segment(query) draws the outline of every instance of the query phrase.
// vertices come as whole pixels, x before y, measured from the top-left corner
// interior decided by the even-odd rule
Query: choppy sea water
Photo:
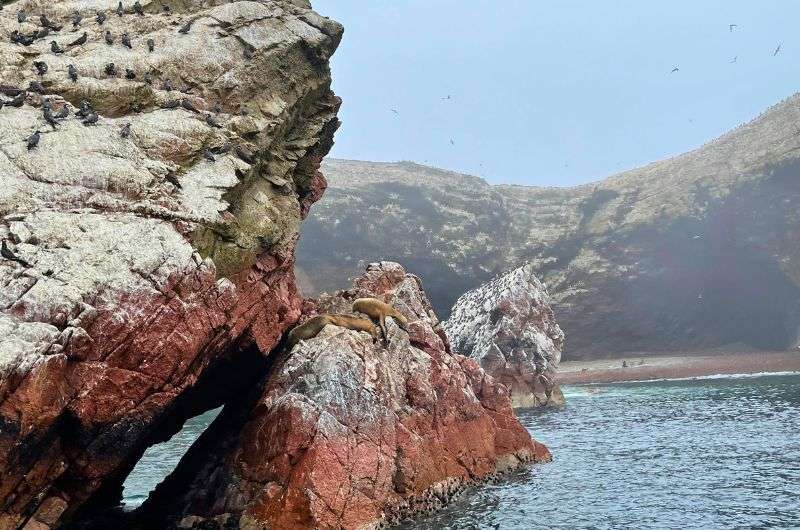
[[[529,430],[552,450],[555,461],[510,474],[499,484],[471,488],[438,514],[405,526],[417,530],[436,528],[462,529],[613,528],[800,528],[800,374],[753,377],[732,377],[568,387],[565,391],[568,403],[566,409],[553,411],[520,411],[519,417]],[[167,442],[149,450],[125,485],[125,501],[130,507],[141,503],[152,488],[174,467],[181,455],[214,417],[216,411],[191,420],[183,431]]]

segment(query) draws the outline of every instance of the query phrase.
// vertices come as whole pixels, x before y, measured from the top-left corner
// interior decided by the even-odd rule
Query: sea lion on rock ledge
[[[357,298],[352,305],[353,310],[367,315],[373,320],[377,319],[383,334],[385,340],[388,340],[388,337],[385,322],[387,316],[394,318],[400,328],[407,332],[408,319],[397,311],[394,307],[375,298]]]
[[[302,324],[295,327],[289,332],[287,342],[287,349],[290,350],[301,340],[306,340],[314,337],[318,335],[326,325],[330,324],[358,331],[363,331],[369,333],[373,338],[373,340],[377,340],[378,335],[374,325],[370,320],[365,319],[348,315],[336,314],[323,314],[314,317]]]

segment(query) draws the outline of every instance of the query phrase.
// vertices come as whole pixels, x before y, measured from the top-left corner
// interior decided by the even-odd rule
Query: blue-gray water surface
[[[471,488],[441,512],[405,527],[417,530],[436,528],[466,529],[609,528],[800,528],[800,375],[777,375],[566,387],[568,406],[562,410],[518,412],[521,420],[537,439],[550,446],[555,461],[507,475],[500,484]],[[170,469],[214,415],[196,418],[173,440],[151,449],[125,484],[126,503],[135,506]]]

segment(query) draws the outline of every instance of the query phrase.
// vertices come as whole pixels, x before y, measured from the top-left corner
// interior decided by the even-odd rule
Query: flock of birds
[[[773,57],[778,55],[782,50],[782,43],[778,43],[777,47],[774,50],[772,54]],[[733,33],[734,31],[738,29],[738,24],[729,24],[729,32]],[[674,73],[679,72],[680,68],[678,66],[674,66],[670,73]],[[734,56],[730,62],[733,64],[738,62],[738,55]]]
[[[58,25],[43,14],[38,19],[39,29],[27,34],[17,30],[11,32],[10,39],[12,43],[26,47],[63,29],[63,25]],[[7,100],[0,97],[0,111],[5,106],[21,108],[25,103],[28,91],[45,96],[46,91],[41,81],[33,80],[26,89],[0,83],[0,95],[12,98]],[[197,114],[204,114],[205,123],[212,128],[223,128],[212,113],[204,113],[195,107],[190,98],[170,99],[162,104],[160,108],[169,109],[183,108]],[[55,130],[60,121],[69,117],[69,108],[65,103],[59,111],[54,112],[51,101],[45,98],[42,103],[43,120]],[[95,125],[99,120],[99,116],[88,101],[83,100],[75,112],[75,116],[81,119],[83,124],[87,126]],[[55,39],[50,44],[50,50],[53,54],[60,55],[73,48],[85,45],[90,38],[86,31],[63,49]],[[124,7],[121,0],[115,11],[118,18],[130,13],[140,16],[145,16],[144,7],[136,0],[129,12]],[[25,141],[28,150],[34,150],[39,144],[42,133],[37,128]],[[210,161],[215,161],[214,153],[220,154],[228,151],[230,147],[226,145],[213,152],[207,148],[203,153],[204,158]],[[43,61],[32,61],[38,76],[42,77],[48,72],[49,66]],[[74,32],[80,28],[84,18],[82,14],[76,11],[71,16],[71,22]],[[79,71],[72,63],[67,66],[67,76],[74,84],[78,81]],[[254,156],[246,150],[237,147],[236,154],[245,161],[252,164]],[[120,43],[131,51],[134,46],[128,33],[124,31],[120,37]],[[106,75],[116,77],[119,73],[115,63],[108,63],[104,69]],[[120,134],[121,138],[128,138],[131,133],[131,123],[126,123],[121,127]],[[108,17],[104,11],[98,11],[95,16],[95,22],[102,26]],[[107,29],[103,37],[107,45],[113,45],[117,38]],[[190,19],[177,32],[186,35],[191,30],[194,20]],[[170,93],[175,89],[170,79],[165,79],[160,88]],[[28,20],[28,14],[20,10],[17,14],[17,22],[21,25]],[[145,43],[148,52],[154,52],[156,43],[154,39],[148,38]],[[125,79],[134,80],[138,77],[133,70],[125,68]],[[147,72],[142,80],[149,85],[153,85],[153,76]],[[245,47],[244,57],[248,59],[253,58],[253,49]],[[137,112],[143,110],[135,103],[133,110]],[[214,110],[217,115],[220,111],[218,106]],[[168,12],[170,7],[164,5],[164,10]],[[190,89],[183,89],[188,93]]]

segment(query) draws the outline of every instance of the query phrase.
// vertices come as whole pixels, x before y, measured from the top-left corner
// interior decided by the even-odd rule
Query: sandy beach
[[[633,354],[612,359],[585,361],[564,361],[559,367],[558,381],[562,384],[601,383],[705,376],[721,374],[747,374],[767,372],[783,372],[800,371],[800,351],[780,352],[770,352],[761,351],[741,353],[683,353],[675,355],[653,356],[644,356]],[[623,367],[623,360],[627,366]]]

